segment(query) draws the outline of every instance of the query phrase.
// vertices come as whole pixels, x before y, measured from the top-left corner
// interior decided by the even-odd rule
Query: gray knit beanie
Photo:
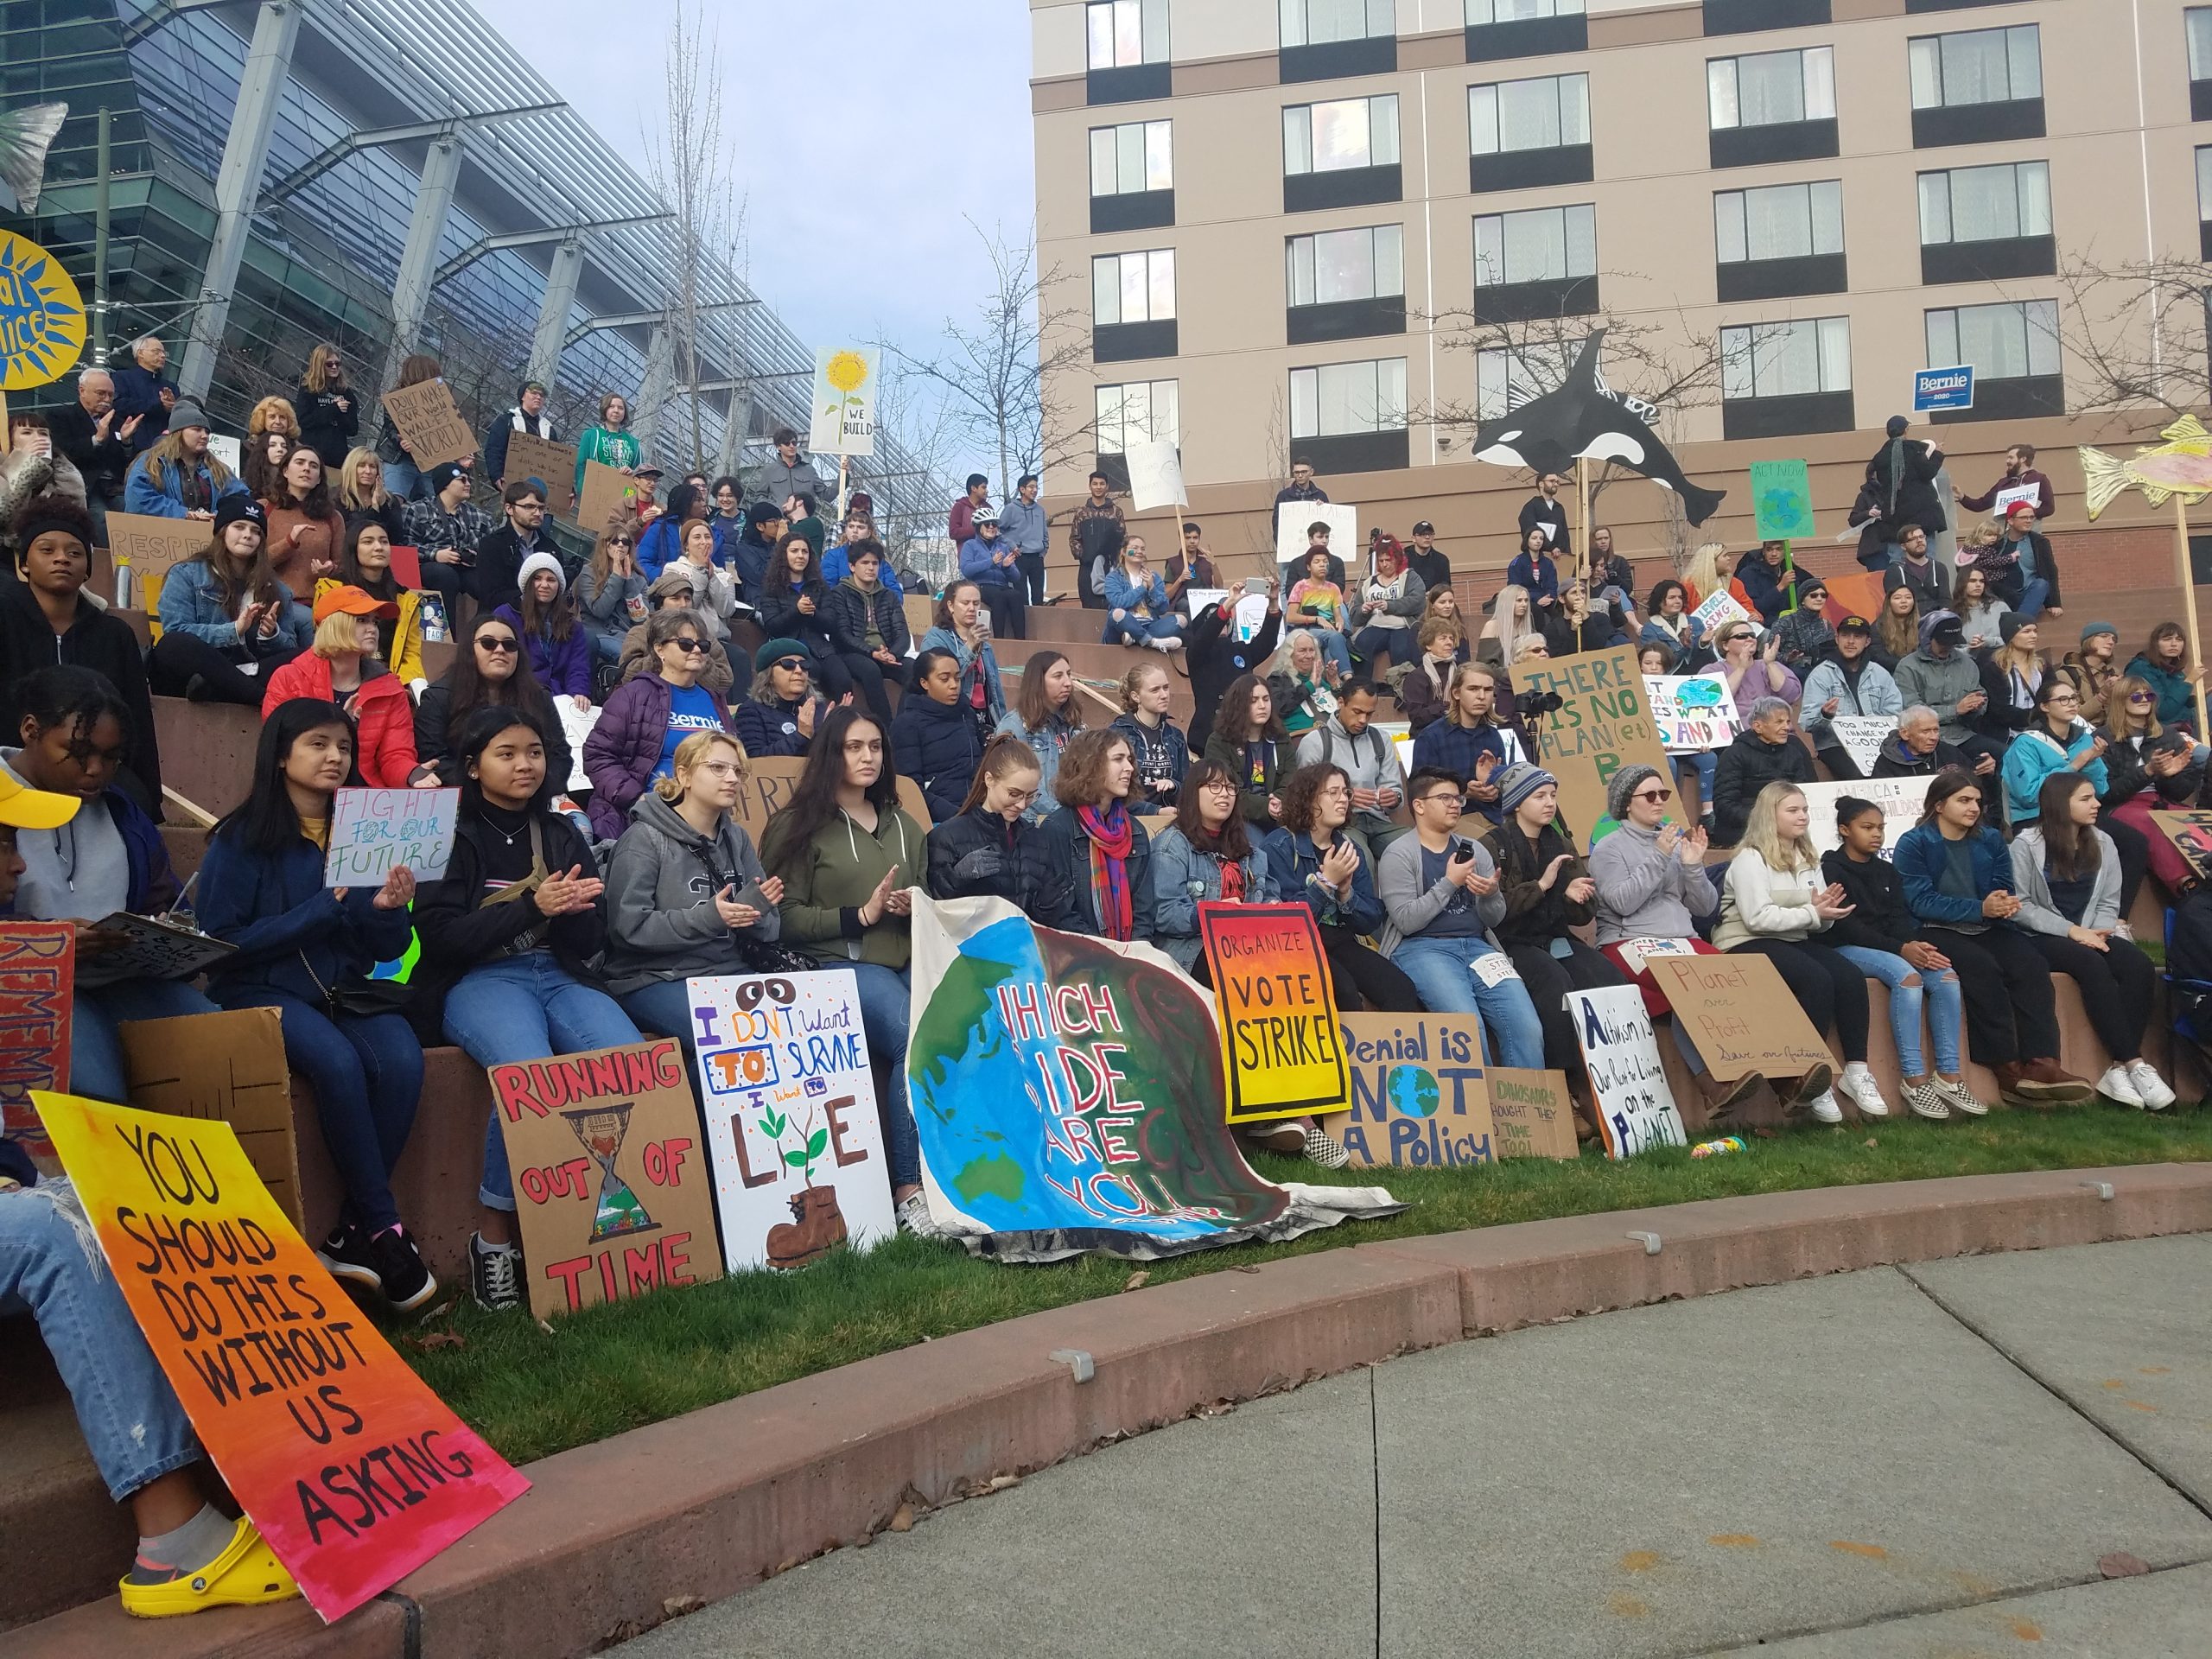
[[[1620,823],[1628,822],[1629,800],[1643,782],[1662,776],[1657,770],[1647,765],[1632,763],[1621,767],[1608,781],[1606,791],[1606,809],[1610,817]]]

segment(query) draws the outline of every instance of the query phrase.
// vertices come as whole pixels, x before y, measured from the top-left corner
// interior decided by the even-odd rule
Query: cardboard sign
[[[801,757],[772,757],[750,759],[732,815],[747,831],[757,847],[761,844],[769,820],[788,803],[805,763]],[[918,784],[902,774],[898,779],[898,804],[925,832],[933,826]],[[918,885],[925,871],[909,872]]]
[[[814,453],[869,458],[874,454],[880,378],[880,354],[876,347],[855,346],[820,348],[817,353],[808,447]]]
[[[391,870],[404,864],[422,883],[442,879],[451,855],[458,814],[459,788],[418,789],[343,788],[336,792],[330,827],[325,885],[328,888],[381,885]]]
[[[1516,692],[1550,691],[1563,699],[1560,709],[1529,723],[1537,763],[1559,779],[1560,812],[1578,844],[1586,852],[1605,813],[1606,782],[1624,764],[1648,764],[1665,778],[1672,775],[1631,645],[1549,661],[1526,661],[1515,666]]]
[[[703,977],[687,982],[697,1046],[697,1071],[727,1270],[798,1268],[842,1243],[866,1249],[895,1236],[896,1224],[855,976],[849,969],[831,969],[789,977]]]
[[[403,588],[419,592],[423,587],[420,550],[411,546],[394,545],[391,550],[391,570],[394,580]]]
[[[1838,849],[1842,843],[1835,818],[1836,803],[1846,796],[1869,801],[1883,810],[1885,831],[1882,856],[1887,860],[1901,836],[1921,823],[1931,777],[1907,776],[1802,785],[1809,810],[1808,837],[1821,854]],[[1985,791],[2001,787],[1995,776],[1981,780]]]
[[[123,937],[124,943],[93,956],[78,965],[77,980],[80,987],[99,987],[132,978],[190,979],[235,951],[235,946],[187,925],[118,911],[95,925],[99,930]]]
[[[131,1105],[143,1111],[229,1124],[263,1185],[295,1227],[304,1230],[289,1067],[278,1011],[272,1007],[255,1007],[119,1024]]]
[[[1139,512],[1185,506],[1187,499],[1178,446],[1168,441],[1154,441],[1131,446],[1123,455],[1129,474],[1131,502]]]
[[[1198,925],[1216,992],[1224,1066],[1229,1082],[1226,1121],[1233,1124],[1294,1116],[1349,1100],[1349,1077],[1334,1011],[1330,971],[1313,910],[1302,904],[1251,905],[1204,901],[1198,906]]]
[[[588,1053],[492,1066],[487,1070],[518,1199],[531,1313],[540,1319],[632,1298],[660,1287],[704,1281],[721,1276],[715,1241],[711,1172],[700,1149],[701,1129],[679,1044],[665,1038]]]
[[[50,1161],[54,1154],[30,1101],[31,1091],[67,1088],[70,1072],[71,1012],[74,989],[74,924],[10,919],[0,922],[0,1128],[35,1158]]]
[[[581,529],[595,538],[618,518],[635,513],[638,499],[638,486],[632,478],[595,460],[585,462],[583,486],[575,506],[575,520]]]
[[[1827,722],[1834,742],[1842,747],[1863,775],[1870,775],[1882,745],[1897,733],[1896,719],[1887,716],[1858,716],[1837,715]]]
[[[158,580],[178,564],[191,560],[207,549],[213,539],[212,525],[206,521],[111,512],[107,518],[110,551],[117,564],[127,563],[142,586],[150,578]]]
[[[1716,628],[1732,621],[1746,621],[1758,626],[1758,622],[1725,587],[1704,600],[1689,614],[1702,631],[1701,637],[1709,642]]]
[[[209,1457],[319,1615],[334,1622],[413,1571],[528,1490],[529,1484],[427,1388],[331,1278],[262,1185],[228,1123],[160,1116],[41,1091],[36,1102],[124,1296]]]
[[[1755,518],[1755,532],[1760,541],[1796,541],[1812,538],[1815,534],[1808,466],[1804,459],[1753,461],[1750,466],[1750,483]]]
[[[1652,1022],[1639,989],[1632,985],[1567,993],[1567,1003],[1596,1101],[1600,1133],[1608,1158],[1617,1160],[1634,1156],[1655,1147],[1687,1145],[1687,1138],[1664,1074]]]
[[[1692,676],[1643,676],[1643,683],[1663,749],[1670,755],[1717,751],[1731,743],[1741,729],[1740,716],[1723,675],[1719,671]]]
[[[574,518],[576,502],[575,479],[577,454],[576,446],[544,440],[531,433],[514,432],[509,434],[505,475],[510,483],[535,478],[546,486],[548,509],[561,517]]]
[[[1772,1077],[1796,1077],[1817,1065],[1834,1065],[1826,1039],[1812,1025],[1770,960],[1756,955],[1722,955],[1649,957],[1644,964],[1717,1081],[1733,1082],[1753,1071]]]
[[[1573,1160],[1580,1156],[1571,1094],[1566,1074],[1554,1071],[1541,1071],[1496,1067],[1490,1069],[1486,1080],[1495,1147],[1500,1159],[1538,1157]]]
[[[1309,528],[1317,522],[1331,525],[1330,551],[1345,564],[1348,578],[1365,552],[1357,541],[1357,512],[1354,505],[1313,502],[1295,502],[1279,505],[1276,510],[1275,533],[1276,560],[1279,564],[1301,563],[1309,550]],[[1281,583],[1285,594],[1298,576],[1285,572]]]
[[[1470,1015],[1339,1014],[1339,1036],[1350,1071],[1349,1112],[1328,1116],[1322,1127],[1343,1141],[1355,1166],[1440,1168],[1468,1167],[1496,1161],[1480,1020]]]
[[[2183,858],[2198,880],[2212,880],[2212,811],[2196,810],[2176,811],[2160,810],[2150,814],[2155,825]]]
[[[436,378],[384,392],[379,399],[407,446],[413,464],[426,474],[438,465],[467,460],[477,454],[478,441],[461,416],[450,391],[442,379]]]

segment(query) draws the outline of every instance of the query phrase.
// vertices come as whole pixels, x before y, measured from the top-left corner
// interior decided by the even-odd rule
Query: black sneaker
[[[369,1241],[386,1300],[394,1311],[409,1313],[423,1306],[436,1295],[437,1283],[423,1262],[416,1244],[402,1227],[385,1231]]]
[[[480,1234],[472,1236],[470,1249],[471,1294],[479,1306],[487,1311],[500,1312],[516,1309],[524,1305],[519,1281],[521,1254],[514,1244],[493,1245],[486,1243]]]
[[[356,1224],[343,1222],[334,1228],[315,1253],[318,1260],[334,1277],[380,1293],[384,1283],[366,1239]]]

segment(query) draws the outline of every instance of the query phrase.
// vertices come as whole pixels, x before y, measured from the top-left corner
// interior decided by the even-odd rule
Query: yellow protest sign
[[[59,259],[37,245],[13,232],[0,231],[0,391],[22,390],[48,385],[67,372],[79,358],[86,340],[86,317],[79,291]]]
[[[1349,1100],[1350,1074],[1334,1007],[1329,969],[1313,910],[1303,904],[1248,905],[1208,902],[1198,905],[1199,930],[1216,991],[1229,1092],[1225,1120],[1233,1124],[1302,1115],[1315,1109],[1338,1109]]]

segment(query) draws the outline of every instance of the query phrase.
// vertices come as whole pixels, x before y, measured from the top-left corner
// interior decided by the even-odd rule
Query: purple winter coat
[[[538,680],[551,696],[589,696],[592,690],[590,635],[580,621],[565,639],[556,639],[526,630],[516,606],[502,605],[493,612],[494,618],[508,624],[523,641]]]
[[[671,687],[656,673],[644,672],[624,683],[608,697],[601,716],[584,741],[583,765],[593,788],[588,813],[595,835],[602,841],[618,840],[628,825],[630,807],[644,794],[664,747],[672,699]],[[725,728],[731,728],[730,712],[720,694],[704,687]]]

